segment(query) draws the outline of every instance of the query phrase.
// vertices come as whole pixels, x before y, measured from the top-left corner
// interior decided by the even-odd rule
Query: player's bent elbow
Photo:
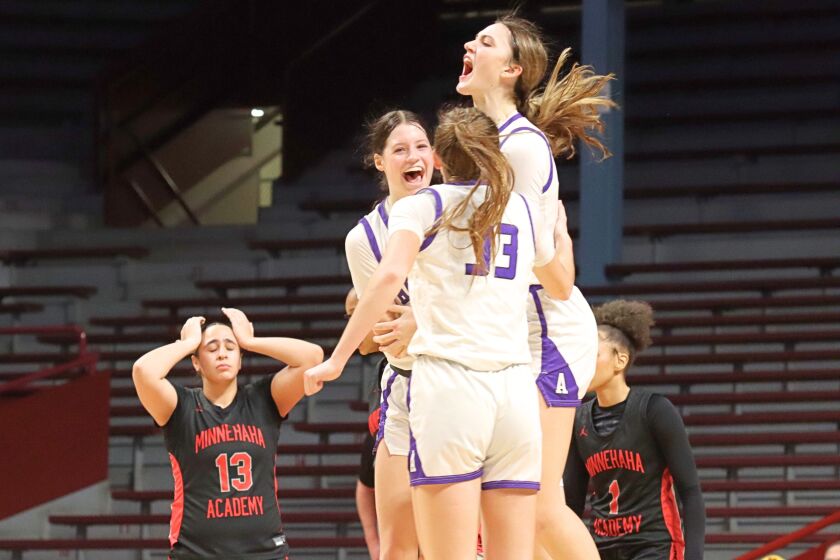
[[[573,283],[547,281],[543,281],[542,284],[545,291],[551,298],[559,300],[568,300],[571,296],[574,285]]]
[[[146,377],[146,373],[143,368],[139,365],[139,361],[135,362],[132,368],[132,379],[135,384]]]
[[[379,286],[386,289],[393,287],[402,285],[405,277],[395,270],[387,268],[382,270],[379,279]]]
[[[303,357],[303,361],[307,367],[312,367],[319,364],[323,361],[324,357],[324,353],[323,349],[319,346],[315,344],[310,343],[306,356]]]

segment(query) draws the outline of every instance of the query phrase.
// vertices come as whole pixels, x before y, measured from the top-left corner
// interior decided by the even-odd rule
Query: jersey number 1
[[[218,455],[215,462],[219,472],[220,489],[222,493],[231,491],[231,486],[238,491],[246,491],[251,488],[253,483],[252,472],[252,460],[250,455],[246,452],[237,452],[230,456],[230,460],[228,463],[228,455],[224,453]],[[229,472],[229,466],[236,468],[236,476],[231,478]]]
[[[610,485],[608,490],[612,497],[610,504],[610,515],[617,515],[619,510],[618,505],[618,500],[620,492],[620,488],[617,480],[613,480]]]
[[[496,267],[494,273],[494,277],[502,279],[514,279],[516,272],[518,241],[518,228],[514,225],[502,223],[500,226],[500,235],[510,235],[510,240],[501,244],[501,254],[509,257],[508,265],[505,267]],[[477,270],[476,265],[470,263],[466,264],[465,273],[468,275],[477,275],[486,276],[490,268],[490,242],[489,238],[484,241],[484,266],[482,270]]]

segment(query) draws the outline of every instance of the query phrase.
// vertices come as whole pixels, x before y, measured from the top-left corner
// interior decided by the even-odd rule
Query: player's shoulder
[[[354,227],[349,230],[345,237],[345,248],[348,249],[356,247],[366,247],[368,240],[368,233],[364,223],[367,222],[367,226],[373,229],[377,228],[382,220],[379,209],[382,202],[378,202],[371,211],[361,217]]]
[[[516,146],[529,145],[546,145],[546,139],[545,134],[535,125],[526,118],[522,117],[503,130],[499,134],[503,149],[507,147],[512,148]]]

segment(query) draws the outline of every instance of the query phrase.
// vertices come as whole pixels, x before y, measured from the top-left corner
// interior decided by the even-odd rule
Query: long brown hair
[[[595,133],[603,133],[604,127],[599,110],[618,107],[613,101],[604,96],[604,91],[610,81],[614,79],[614,74],[598,75],[591,66],[574,63],[568,73],[561,77],[559,73],[571,55],[571,49],[567,48],[561,53],[545,85],[540,87],[548,65],[548,54],[539,28],[533,23],[514,14],[506,14],[495,21],[506,26],[511,35],[512,62],[522,67],[522,72],[514,87],[515,101],[518,111],[546,134],[555,157],[563,155],[570,159],[576,154],[575,140],[581,140],[594,151],[601,152],[603,159],[612,155]]]
[[[488,272],[485,260],[485,241],[489,239],[489,257],[495,254],[502,216],[511,194],[513,179],[512,171],[499,146],[498,128],[491,119],[475,108],[456,107],[440,111],[434,142],[436,152],[442,161],[445,173],[450,181],[475,181],[468,195],[457,205],[446,211],[430,233],[445,229],[467,233],[470,239],[477,264],[474,270],[480,275]],[[471,205],[474,194],[481,185],[486,185],[486,197],[470,216],[467,227],[455,225],[456,220],[462,217]]]
[[[392,132],[401,124],[411,124],[426,132],[426,128],[422,118],[417,114],[411,111],[398,109],[388,111],[376,118],[370,120],[366,123],[364,140],[365,152],[362,163],[369,168],[374,167],[374,157],[378,154],[382,154],[388,139]],[[380,173],[380,188],[387,193],[389,188],[384,173]]]

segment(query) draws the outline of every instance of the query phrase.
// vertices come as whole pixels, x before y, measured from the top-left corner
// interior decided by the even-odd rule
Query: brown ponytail
[[[565,155],[570,160],[576,153],[575,140],[580,140],[592,149],[601,152],[603,159],[612,155],[595,133],[603,133],[604,125],[600,118],[600,110],[616,108],[617,104],[603,95],[609,81],[615,79],[613,74],[597,75],[591,66],[582,66],[575,63],[562,79],[559,74],[572,52],[567,48],[560,55],[544,87],[538,88],[547,67],[548,56],[538,27],[531,22],[513,15],[507,15],[497,19],[497,23],[505,24],[511,35],[512,61],[523,68],[514,88],[515,102],[520,112],[546,134],[555,156]]]
[[[490,256],[495,255],[501,220],[512,190],[513,175],[507,160],[501,152],[499,146],[498,129],[491,119],[476,109],[459,107],[442,111],[439,115],[439,123],[435,133],[435,150],[442,161],[445,173],[450,181],[475,181],[468,195],[458,204],[445,213],[429,234],[445,229],[467,233],[470,239],[477,264],[475,268],[478,275],[487,273],[485,261],[485,240],[489,240]],[[466,227],[455,225],[456,221],[464,215],[472,203],[472,198],[480,185],[486,185],[486,195],[483,201],[473,212]]]

